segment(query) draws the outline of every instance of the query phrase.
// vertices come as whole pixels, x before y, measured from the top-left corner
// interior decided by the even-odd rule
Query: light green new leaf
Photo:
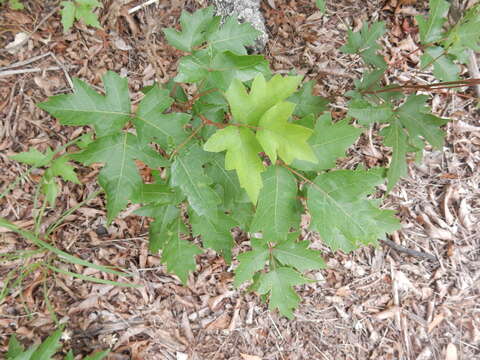
[[[313,93],[314,80],[305,83],[298,92],[295,93],[286,100],[296,104],[296,106],[293,114],[296,116],[303,117],[313,114],[316,116],[326,110],[329,100],[324,98],[320,96],[314,96]]]
[[[480,52],[480,33],[478,30],[480,26],[480,3],[479,3],[468,10],[456,25],[448,31],[447,37],[443,43],[443,47],[448,50],[448,53],[457,57],[460,62],[466,64],[469,60],[469,48],[476,52]]]
[[[301,82],[302,76],[289,76],[283,77],[278,74],[274,76],[267,82],[262,74],[260,74],[255,77],[249,94],[240,80],[233,80],[225,95],[230,105],[232,114],[235,121],[251,125],[255,127],[266,111],[278,103],[288,98],[294,93]]]
[[[167,237],[163,246],[162,257],[161,261],[167,265],[167,270],[177,275],[181,280],[183,284],[187,284],[188,273],[196,270],[196,265],[195,256],[203,252],[202,250],[190,242],[182,239],[183,234],[187,234],[188,230],[182,220],[181,216],[177,216],[167,234]]]
[[[275,242],[285,239],[291,227],[297,227],[300,222],[300,209],[299,202],[297,198],[297,183],[295,178],[286,168],[279,166],[270,166],[263,175],[263,187],[260,193],[257,207],[254,218],[250,227],[250,232],[257,232],[262,231],[264,239],[268,239]]]
[[[384,123],[390,121],[394,114],[392,106],[390,103],[386,103],[379,105],[374,105],[365,100],[361,99],[354,99],[349,102],[348,115],[358,119],[358,122],[363,125],[368,125],[374,123]]]
[[[171,184],[180,188],[186,196],[192,209],[200,216],[208,216],[215,217],[217,213],[217,208],[221,201],[220,197],[217,194],[210,186],[213,182],[205,173],[203,166],[205,163],[205,155],[203,150],[197,146],[193,146],[188,152],[179,154],[172,165],[171,174]]]
[[[259,281],[258,293],[262,295],[270,294],[269,299],[269,309],[271,310],[278,309],[282,315],[290,319],[293,319],[293,310],[298,306],[300,299],[296,292],[294,291],[293,286],[305,284],[312,281],[300,275],[301,274],[289,267],[279,267],[265,274],[261,274]]]
[[[403,126],[407,128],[410,138],[424,137],[434,148],[439,148],[443,147],[445,134],[444,131],[440,129],[440,126],[445,125],[448,121],[448,120],[437,117],[429,113],[430,109],[426,105],[426,101],[428,100],[428,96],[424,95],[410,95],[407,100],[397,111],[397,115]],[[409,141],[413,144],[415,142]]]
[[[75,16],[77,20],[82,20],[87,25],[96,27],[101,28],[97,15],[92,11],[97,7],[103,7],[102,3],[96,0],[76,0],[76,9]]]
[[[120,133],[115,135],[111,135],[99,138],[88,146],[86,150],[78,154],[71,155],[71,159],[82,162],[86,165],[94,163],[106,163],[99,175],[99,182],[106,193],[107,200],[108,222],[111,222],[116,215],[127,205],[128,201],[138,197],[137,193],[143,183],[136,166],[135,160],[141,160],[152,168],[161,167],[170,164],[164,160],[151,148],[139,142],[136,136],[128,133]]]
[[[262,239],[251,239],[252,249],[253,250],[242,253],[238,255],[239,264],[235,271],[234,285],[238,287],[239,286],[246,281],[251,280],[256,272],[260,270],[264,269],[266,263],[268,259],[270,253],[267,242]]]
[[[376,200],[368,200],[367,196],[375,191],[375,186],[383,182],[383,169],[375,169],[369,171],[357,170],[359,171],[344,170],[334,171],[319,175],[308,189],[308,197],[307,204],[312,217],[311,224],[312,228],[319,232],[322,239],[332,250],[352,251],[362,244],[376,244],[378,238],[382,238],[386,234],[399,228],[399,221],[395,219],[393,211],[378,209]]]
[[[257,30],[249,23],[239,24],[236,18],[232,16],[226,18],[226,20],[223,26],[217,31],[211,33],[206,39],[208,43],[215,51],[220,52],[229,51],[241,55],[246,55],[247,53],[245,46],[254,45],[256,38],[262,33]]]
[[[60,120],[61,124],[78,126],[89,125],[93,125],[95,129],[97,137],[118,133],[130,118],[130,113],[131,107],[127,80],[113,72],[109,71],[102,77],[106,94],[107,95],[103,96],[99,94],[82,81],[78,79],[73,79],[74,87],[74,94],[57,95],[49,98],[47,102],[40,103],[38,106]]]
[[[204,151],[217,152],[227,151],[225,158],[225,170],[236,170],[240,182],[240,186],[244,188],[253,204],[257,203],[258,196],[259,192],[262,187],[262,181],[261,174],[264,170],[264,166],[258,154],[262,149],[255,136],[249,129],[235,126],[229,126],[218,131],[208,139],[204,146]]]
[[[51,165],[50,168],[53,176],[58,176],[62,177],[65,181],[69,181],[80,185],[80,182],[74,171],[74,167],[68,163],[69,159],[69,155],[64,155],[54,160]]]
[[[446,0],[429,0],[429,16],[425,17],[421,15],[416,16],[415,18],[418,23],[420,39],[422,44],[426,44],[434,42],[439,40],[443,37],[442,33],[443,33],[442,27],[447,18],[446,15],[450,5]]]
[[[325,13],[326,9],[326,7],[325,0],[316,0],[316,4],[319,9],[322,13]]]
[[[156,84],[145,96],[140,103],[135,116],[132,121],[136,128],[139,138],[146,143],[154,141],[165,149],[172,142],[177,145],[183,142],[187,137],[184,127],[190,118],[190,115],[185,113],[175,113],[163,114],[170,107],[174,100],[169,95],[169,91],[165,89],[160,89]]]
[[[232,259],[231,250],[234,244],[234,240],[231,231],[237,224],[231,216],[222,213],[218,213],[216,217],[204,216],[200,216],[193,212],[191,219],[192,231],[195,236],[201,235],[203,246],[214,250],[219,254],[223,256],[228,264],[230,264]]]
[[[388,169],[387,176],[388,181],[387,190],[390,191],[400,178],[407,174],[407,164],[405,159],[408,149],[408,141],[407,136],[399,120],[396,119],[392,121],[390,126],[382,130],[381,135],[384,135],[384,144],[392,148],[392,158]]]
[[[75,4],[71,1],[62,1],[61,3],[62,9],[60,10],[61,16],[61,20],[64,30],[64,32],[66,32],[72,27],[75,20]]]
[[[455,81],[459,79],[460,69],[458,65],[453,62],[450,55],[446,54],[444,48],[438,46],[427,48],[424,53],[421,57],[421,63],[422,69],[430,65],[433,65],[433,73],[436,78],[441,81]]]
[[[287,102],[280,102],[266,111],[259,121],[259,129],[256,134],[257,139],[273,164],[275,164],[277,159],[277,154],[285,163],[290,164],[294,159],[303,160],[316,163],[317,159],[312,149],[307,141],[313,133],[311,129],[288,122],[289,118],[293,112],[295,104]]]
[[[308,140],[318,160],[317,164],[309,162],[295,160],[291,166],[304,171],[319,171],[333,168],[338,158],[345,156],[346,149],[351,146],[362,133],[362,129],[356,128],[348,124],[348,118],[335,123],[332,122],[331,113],[326,113],[319,118],[315,126],[315,130],[313,136]]]
[[[220,22],[220,17],[214,16],[214,8],[212,6],[199,10],[192,14],[182,10],[180,21],[182,31],[178,31],[170,28],[162,29],[165,35],[167,40],[170,44],[178,49],[188,52],[192,51],[194,47],[200,45],[205,41],[207,36],[217,30]]]
[[[325,264],[323,259],[320,255],[319,251],[308,249],[309,241],[305,241],[297,242],[292,239],[288,239],[287,241],[282,242],[274,247],[272,251],[273,256],[284,265],[292,266],[293,267],[300,271],[313,270],[317,270],[325,268]]]

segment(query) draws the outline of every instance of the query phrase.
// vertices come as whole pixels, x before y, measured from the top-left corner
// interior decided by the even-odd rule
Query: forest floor
[[[424,162],[409,165],[409,176],[394,188],[383,207],[395,209],[404,227],[390,238],[401,250],[384,245],[362,248],[350,254],[329,252],[311,232],[303,235],[324,252],[328,268],[308,275],[319,281],[298,288],[303,300],[293,322],[269,311],[256,295],[232,287],[232,270],[212,251],[198,256],[198,268],[185,287],[160,264],[159,257],[148,253],[147,238],[148,225],[129,208],[107,228],[103,196],[96,197],[65,218],[49,239],[57,247],[89,261],[126,268],[135,274],[134,281],[145,286],[135,289],[86,282],[40,269],[31,272],[19,287],[0,303],[0,352],[5,352],[9,336],[14,333],[25,343],[37,342],[55,329],[55,318],[66,325],[65,349],[73,349],[76,354],[88,354],[97,349],[112,348],[109,359],[241,359],[245,360],[290,359],[415,359],[480,360],[480,118],[472,89],[441,90],[432,95],[433,113],[453,120],[445,128],[448,135],[442,151],[425,150]],[[192,11],[204,5],[201,0],[161,0],[130,15],[126,11],[142,2],[134,0],[106,0],[100,14],[102,31],[77,23],[70,32],[63,34],[57,1],[24,0],[26,9],[18,12],[0,6],[0,69],[17,62],[38,58],[15,67],[12,75],[0,77],[0,191],[28,169],[8,157],[33,146],[42,151],[50,147],[55,149],[81,134],[86,129],[63,126],[34,105],[52,95],[71,92],[70,77],[78,77],[101,89],[101,74],[110,69],[128,77],[132,98],[139,99],[141,88],[156,81],[164,83],[176,73],[177,61],[182,54],[167,44],[160,29],[175,26],[182,10]],[[382,42],[391,82],[434,83],[431,71],[418,71],[417,30],[413,16],[425,11],[423,2],[407,1],[347,0],[327,1],[328,15],[319,14],[312,0],[269,0],[261,3],[270,37],[265,53],[275,71],[288,74],[292,69],[317,82],[316,93],[334,99],[333,116],[338,119],[345,115],[346,98],[342,95],[364,72],[357,57],[340,53],[349,26],[358,29],[364,21],[386,20],[388,31]],[[42,172],[34,172],[0,202],[0,214],[22,228],[31,229],[34,219],[34,189]],[[55,207],[47,208],[41,230],[56,221],[61,213],[84,200],[99,187],[95,180],[100,167],[77,168],[82,185],[63,184]],[[361,162],[368,167],[389,163],[389,151],[381,145],[375,129],[357,142],[338,166],[347,169]],[[25,239],[0,227],[0,253],[35,247]],[[20,31],[31,35],[14,54],[4,49]],[[0,282],[14,268],[23,265],[22,260],[1,261]],[[417,250],[428,257],[409,256],[404,249]],[[92,274],[91,269],[70,267],[74,271]],[[30,264],[43,259],[31,258]]]

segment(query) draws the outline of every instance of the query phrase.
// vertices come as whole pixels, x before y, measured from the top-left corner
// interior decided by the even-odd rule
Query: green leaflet
[[[212,6],[199,10],[192,14],[182,10],[180,22],[183,31],[178,31],[174,29],[162,29],[168,42],[173,46],[180,50],[191,52],[195,46],[201,45],[205,40],[207,36],[217,30],[220,22],[220,17],[214,16],[214,9]]]
[[[96,140],[87,147],[83,152],[71,155],[72,159],[88,165],[98,162],[106,164],[99,174],[99,183],[105,191],[107,199],[108,222],[111,222],[116,215],[127,205],[128,201],[138,197],[137,193],[143,182],[136,167],[135,160],[140,160],[153,168],[167,166],[170,164],[164,160],[150,147],[139,142],[137,137],[128,133],[118,133],[118,134],[101,137]]]
[[[305,284],[312,281],[312,280],[306,278],[294,270],[288,267],[279,267],[269,272],[261,275],[258,281],[259,283],[257,290],[259,294],[264,295],[269,294],[269,309],[279,309],[280,313],[290,319],[293,319],[293,310],[298,306],[300,299],[292,287],[292,286]]]
[[[171,182],[172,186],[180,187],[183,192],[186,196],[192,209],[200,216],[208,216],[215,217],[217,213],[217,209],[220,202],[220,198],[214,190],[210,186],[213,182],[205,173],[203,166],[206,161],[206,155],[202,149],[197,146],[193,146],[187,152],[183,152],[176,157],[172,165],[171,174]]]
[[[293,114],[300,117],[304,117],[312,114],[316,116],[326,110],[329,100],[324,98],[320,96],[314,96],[313,93],[314,80],[307,82],[302,86],[300,90],[288,98],[288,102],[289,101],[296,104],[296,106]]]
[[[93,26],[99,28],[101,28],[97,15],[93,12],[96,7],[103,7],[102,3],[96,0],[76,0],[72,1],[62,1],[61,4],[62,8],[60,12],[62,17],[61,21],[65,32],[66,32],[72,27],[75,20],[82,20],[87,25]]]
[[[319,251],[308,249],[310,243],[307,241],[296,242],[291,240],[282,242],[274,247],[272,251],[272,255],[283,264],[293,267],[299,271],[314,270],[312,269],[319,270],[324,268],[325,264],[323,259],[320,255]]]
[[[201,235],[204,247],[210,248],[216,251],[218,254],[223,256],[228,264],[230,264],[232,259],[231,249],[234,245],[234,241],[231,229],[238,225],[237,223],[231,216],[221,213],[214,217],[206,216],[200,216],[193,212],[191,219],[192,229],[195,236]]]
[[[426,18],[420,15],[415,17],[416,21],[418,22],[420,39],[422,44],[426,44],[431,43],[437,41],[441,39],[443,30],[442,29],[443,25],[446,20],[446,15],[450,5],[446,0],[429,0],[429,16]]]
[[[213,54],[207,49],[194,52],[191,56],[183,57],[180,61],[177,75],[174,80],[177,82],[182,82],[193,83],[202,81],[206,81],[211,87],[227,90],[234,79],[241,81],[247,81],[253,79],[259,74],[263,74],[267,75],[270,73],[267,62],[263,56],[239,55],[229,51]]]
[[[256,39],[261,33],[257,30],[249,23],[239,24],[235,17],[228,17],[221,29],[208,35],[206,40],[212,49],[219,52],[228,51],[241,55],[246,55],[247,53],[245,46],[254,45]]]
[[[348,115],[357,118],[359,123],[363,125],[368,125],[374,123],[382,123],[389,122],[393,116],[394,112],[391,104],[386,103],[379,105],[373,105],[367,101],[362,99],[354,99],[349,102]]]
[[[263,174],[263,187],[260,194],[256,211],[250,228],[250,232],[257,232],[262,231],[264,239],[270,239],[273,241],[279,241],[285,238],[291,228],[299,226],[300,220],[300,205],[297,196],[297,185],[295,177],[286,169],[280,166],[270,166]]]
[[[262,187],[262,181],[261,174],[264,170],[264,166],[258,154],[262,149],[252,131],[243,127],[229,126],[218,131],[208,139],[204,146],[204,151],[217,152],[227,151],[225,158],[225,170],[236,170],[240,184],[246,191],[252,203],[256,204],[260,190]]]
[[[235,277],[234,282],[235,286],[239,286],[246,281],[251,280],[256,272],[260,270],[264,269],[266,263],[268,259],[270,253],[267,242],[262,239],[251,239],[252,249],[253,250],[242,253],[238,255],[239,264],[235,271]]]
[[[295,104],[287,102],[280,102],[272,107],[264,113],[259,122],[259,129],[256,134],[257,139],[273,164],[275,164],[277,159],[277,154],[285,163],[289,164],[295,159],[309,161],[316,164],[317,159],[312,149],[307,141],[312,134],[314,130],[298,125],[287,122],[293,112]]]
[[[395,217],[393,211],[378,209],[376,200],[367,200],[367,196],[375,191],[374,186],[383,182],[382,168],[368,171],[359,170],[355,171],[345,170],[334,171],[319,175],[309,187],[307,204],[312,217],[311,224],[312,228],[319,232],[323,241],[333,250],[351,251],[363,244],[376,244],[378,238],[382,238],[386,234],[398,229],[400,224]]]
[[[444,48],[437,46],[427,48],[424,53],[421,57],[421,64],[422,68],[426,67],[433,64],[433,73],[438,80],[443,81],[453,81],[458,80],[460,72],[460,67],[454,63],[450,55],[446,54]]]
[[[267,82],[262,74],[260,74],[255,77],[249,94],[240,80],[233,81],[225,95],[229,103],[234,120],[237,122],[256,126],[266,111],[275,105],[291,96],[295,91],[301,82],[302,76],[289,76],[283,77],[279,75],[275,75]]]
[[[139,138],[146,143],[154,141],[160,145],[165,149],[171,144],[180,145],[187,137],[184,127],[190,118],[190,115],[183,113],[175,113],[163,114],[172,104],[174,100],[168,95],[169,91],[165,89],[161,89],[156,85],[150,89],[140,103],[136,115],[132,120],[137,130]]]
[[[348,124],[348,118],[334,123],[332,122],[331,113],[326,113],[319,118],[315,126],[315,130],[312,136],[308,141],[312,148],[318,160],[317,164],[309,162],[295,160],[292,164],[293,167],[305,171],[318,171],[330,169],[335,167],[337,159],[345,156],[346,149],[351,146],[362,133],[362,129],[356,128]]]
[[[348,29],[348,41],[340,50],[346,53],[352,54],[359,53],[365,62],[378,68],[384,69],[386,66],[385,60],[380,56],[376,54],[380,48],[376,41],[386,33],[385,22],[380,21],[369,25],[366,21],[360,31],[354,32]]]
[[[102,77],[106,94],[104,97],[92,89],[85,83],[78,79],[73,79],[74,87],[74,94],[58,95],[50,97],[48,101],[38,104],[38,106],[60,120],[61,124],[78,126],[89,125],[94,125],[97,137],[118,133],[130,118],[130,114],[131,108],[127,80],[122,78],[114,72],[109,71]]]
[[[326,9],[326,7],[325,0],[316,0],[316,4],[319,9],[322,13],[325,13]]]
[[[390,126],[384,129],[381,133],[384,137],[384,141],[385,145],[392,147],[392,157],[390,165],[388,169],[387,176],[388,181],[387,190],[390,191],[400,178],[406,175],[407,171],[407,164],[405,160],[408,151],[407,136],[399,120],[395,118],[392,122]]]
[[[183,284],[187,284],[188,272],[195,271],[196,265],[195,256],[203,252],[202,250],[188,241],[182,239],[183,234],[187,234],[188,230],[182,220],[181,216],[177,216],[172,225],[167,233],[167,237],[163,246],[162,257],[162,262],[166,264],[168,271],[175,273],[179,277]]]

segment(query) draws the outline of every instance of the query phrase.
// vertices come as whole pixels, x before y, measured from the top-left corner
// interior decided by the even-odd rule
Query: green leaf
[[[399,228],[399,222],[395,219],[393,211],[378,209],[376,200],[368,200],[367,196],[375,191],[375,186],[383,182],[382,168],[368,171],[359,170],[355,171],[345,170],[334,171],[319,175],[308,189],[308,197],[307,204],[312,217],[311,224],[312,228],[319,232],[322,239],[332,250],[352,251],[362,244],[376,244],[378,238]]]
[[[314,80],[307,82],[302,86],[300,90],[288,98],[288,102],[289,101],[296,104],[296,105],[293,115],[300,117],[305,117],[311,114],[318,115],[326,110],[329,100],[324,98],[320,96],[314,96],[313,93]]]
[[[7,359],[12,359],[20,354],[24,351],[24,349],[20,342],[16,339],[16,335],[12,334],[9,340],[7,355]]]
[[[180,21],[182,31],[176,31],[178,30],[168,28],[163,30],[167,40],[170,44],[180,50],[191,52],[195,46],[201,45],[209,34],[215,32],[219,25],[220,17],[214,17],[214,8],[211,6],[200,10],[199,10],[192,14],[182,10]]]
[[[384,135],[384,144],[392,148],[392,158],[388,169],[387,176],[388,181],[387,190],[390,191],[400,178],[407,174],[407,165],[405,160],[408,149],[407,136],[399,120],[395,118],[392,122],[390,126],[382,130],[381,135]]]
[[[292,287],[292,286],[305,284],[305,283],[312,282],[291,268],[287,267],[279,267],[269,272],[261,275],[259,281],[258,293],[262,295],[269,294],[269,309],[271,310],[278,309],[282,315],[290,319],[293,319],[293,311],[298,305],[300,301],[299,297]]]
[[[268,63],[263,56],[245,55],[238,55],[228,51],[220,53],[215,53],[213,57],[209,49],[194,52],[192,55],[183,57],[180,61],[178,69],[178,73],[174,80],[177,82],[188,82],[192,83],[196,82],[205,81],[212,87],[227,91],[234,79],[241,81],[248,81],[254,78],[259,74],[269,74]]]
[[[61,20],[64,30],[64,32],[67,32],[73,25],[75,18],[75,4],[71,1],[62,1],[61,3],[62,9],[60,10],[61,16]]]
[[[73,166],[69,164],[69,155],[64,155],[54,160],[51,165],[50,168],[53,176],[58,176],[62,177],[65,181],[69,181],[77,184],[81,184],[74,170]]]
[[[225,169],[225,156],[222,154],[216,153],[218,154],[212,154],[209,158],[209,166],[205,170],[207,174],[212,180],[214,184],[219,184],[222,189],[222,203],[226,209],[231,209],[235,201],[239,200],[241,196],[244,192],[241,188],[236,173]]]
[[[184,127],[190,118],[190,115],[183,113],[175,113],[163,114],[172,104],[174,100],[169,95],[169,91],[165,89],[160,89],[156,84],[144,97],[140,103],[135,117],[131,119],[137,130],[139,138],[144,142],[156,141],[164,150],[172,142],[177,145],[183,142],[187,137]]]
[[[275,246],[272,251],[273,256],[284,265],[290,266],[300,271],[313,270],[319,270],[325,268],[325,264],[323,259],[320,255],[319,251],[308,249],[309,241],[296,242],[292,240],[287,240]]]
[[[97,352],[84,358],[83,360],[101,360],[105,358],[109,353],[111,351],[107,350],[105,350],[103,351]]]
[[[330,169],[335,167],[337,159],[345,156],[346,149],[351,146],[362,133],[362,129],[356,128],[348,124],[348,118],[335,123],[332,122],[331,113],[326,113],[319,118],[316,124],[314,133],[309,142],[318,160],[317,164],[304,161],[294,161],[292,166],[303,171],[318,171]]]
[[[238,122],[256,126],[266,111],[277,104],[291,96],[295,91],[301,82],[302,76],[291,76],[281,77],[279,74],[274,76],[267,82],[261,73],[255,77],[249,95],[243,83],[236,79],[231,84],[225,95],[230,105],[232,114],[235,121]]]
[[[99,176],[99,183],[106,192],[107,202],[108,222],[111,222],[116,215],[127,205],[128,201],[138,197],[137,193],[143,183],[136,166],[135,160],[140,160],[153,168],[168,165],[153,149],[139,142],[136,136],[128,133],[118,133],[120,134],[106,136],[99,138],[88,146],[86,150],[77,154],[71,155],[72,159],[88,165],[99,162],[106,163]]]
[[[459,66],[455,64],[449,55],[445,53],[445,50],[441,47],[437,46],[427,48],[424,53],[421,57],[421,64],[422,68],[426,67],[433,64],[433,73],[436,78],[441,81],[455,81],[459,79],[460,70]]]
[[[322,13],[325,13],[326,11],[326,7],[325,0],[316,0],[316,5]]]
[[[139,189],[134,195],[136,195],[131,200],[136,203],[154,203],[159,205],[162,204],[175,204],[175,199],[176,197],[175,190],[169,186],[164,184],[142,184]]]
[[[426,101],[428,100],[428,96],[424,95],[410,95],[407,100],[397,111],[397,115],[403,126],[407,128],[410,138],[424,137],[434,148],[439,148],[443,147],[445,134],[440,128],[440,126],[445,125],[449,120],[439,118],[429,113],[430,109],[426,105]]]
[[[34,360],[48,360],[58,351],[61,346],[60,339],[62,335],[62,329],[58,329],[44,341],[42,343],[37,349],[34,354]]]
[[[446,0],[429,0],[429,16],[425,17],[421,15],[416,16],[415,18],[418,23],[420,39],[422,44],[426,44],[431,43],[437,41],[441,39],[443,35],[442,27],[447,18],[446,15],[450,5]]]
[[[77,20],[82,20],[87,25],[96,27],[101,28],[97,15],[93,12],[96,7],[103,7],[102,3],[96,0],[76,0],[76,9],[75,16]]]
[[[237,224],[232,217],[222,213],[217,214],[215,217],[205,216],[200,216],[193,212],[191,219],[192,231],[195,236],[201,235],[203,246],[214,250],[219,254],[223,256],[228,264],[230,264],[232,259],[231,250],[234,244],[234,240],[231,231]]]
[[[71,348],[64,359],[65,360],[76,360],[74,359],[73,350],[72,352]]]
[[[52,173],[51,169],[48,169],[45,173],[42,179],[41,184],[41,191],[44,195],[45,193],[46,200],[51,206],[55,206],[55,201],[57,197],[58,192],[58,188],[55,177]]]
[[[277,166],[270,166],[263,175],[263,187],[260,193],[257,207],[254,218],[250,227],[250,232],[255,232],[262,231],[264,238],[275,242],[285,239],[291,227],[298,227],[300,222],[300,209],[299,202],[297,198],[297,183],[295,178],[288,170],[283,167]]]
[[[273,164],[275,164],[277,159],[277,154],[285,163],[289,164],[295,159],[308,161],[316,163],[317,159],[307,140],[314,133],[311,129],[287,122],[293,112],[295,104],[287,102],[280,102],[268,110],[261,118],[259,122],[259,129],[256,134],[257,139]]]
[[[225,170],[236,170],[240,184],[246,191],[252,203],[256,204],[259,192],[262,187],[262,181],[261,174],[264,170],[264,166],[258,154],[262,149],[254,135],[248,128],[233,126],[229,126],[218,131],[208,139],[204,146],[204,151],[217,152],[227,151],[225,158]]]
[[[106,95],[102,96],[93,90],[85,83],[78,79],[73,79],[74,87],[74,93],[66,95],[58,95],[50,97],[48,101],[38,104],[38,106],[60,120],[63,125],[73,125],[77,126],[90,125],[94,125],[97,137],[118,133],[130,118],[130,100],[128,90],[128,84],[126,79],[122,78],[116,73],[109,71],[103,77]]]
[[[197,146],[193,146],[188,152],[179,154],[172,165],[171,176],[171,184],[180,188],[186,196],[192,209],[200,216],[216,216],[218,205],[221,201],[219,197],[211,187],[212,181],[205,173],[203,166],[205,162],[206,155],[202,149]]]
[[[357,118],[359,123],[363,125],[368,125],[374,123],[382,123],[390,121],[394,114],[392,106],[390,103],[386,103],[379,105],[373,105],[367,101],[362,99],[354,99],[349,102],[348,115]]]
[[[41,167],[46,165],[51,162],[52,158],[53,158],[54,154],[49,147],[45,154],[41,153],[41,152],[34,148],[28,148],[30,149],[26,152],[19,153],[15,155],[9,156],[10,159],[26,164],[31,165],[37,167]]]
[[[174,221],[181,216],[179,209],[173,205],[158,205],[152,208],[149,208],[150,212],[138,212],[140,215],[153,217],[155,220],[149,225],[149,249],[151,253],[156,254],[160,250],[164,248],[165,244],[171,236],[171,228]]]
[[[346,53],[352,54],[359,53],[365,62],[380,68],[386,67],[386,63],[382,56],[376,55],[376,53],[380,48],[376,41],[386,33],[385,22],[381,21],[369,25],[366,21],[358,33],[348,30],[348,41],[340,50]]]
[[[239,286],[246,281],[251,280],[256,272],[260,270],[264,269],[265,265],[270,253],[267,242],[262,239],[251,239],[252,249],[253,250],[242,253],[238,255],[239,264],[235,271],[234,285],[238,287]]]
[[[480,26],[480,4],[475,5],[467,11],[457,24],[448,31],[447,37],[442,44],[449,54],[454,55],[460,62],[465,64],[468,63],[469,53],[468,49],[478,52],[480,51],[480,33],[478,29]]]
[[[162,262],[166,264],[168,271],[174,273],[179,277],[183,284],[187,284],[188,272],[195,271],[196,267],[195,256],[203,252],[199,248],[188,241],[182,239],[183,234],[188,233],[188,230],[182,220],[181,216],[177,216],[173,223],[173,225],[167,233],[167,237],[163,246],[162,258]]]
[[[247,53],[245,46],[254,45],[256,39],[261,33],[248,23],[239,24],[236,18],[232,16],[229,16],[220,30],[210,33],[206,40],[213,49],[215,51],[220,52],[229,51],[241,55],[246,55]]]

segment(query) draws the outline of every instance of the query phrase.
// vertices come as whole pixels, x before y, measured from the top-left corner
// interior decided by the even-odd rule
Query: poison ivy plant
[[[39,105],[65,125],[92,127],[96,135],[78,143],[79,150],[58,163],[51,175],[74,179],[66,160],[75,160],[87,166],[100,162],[99,184],[105,190],[108,222],[112,220],[131,203],[142,205],[134,214],[151,218],[149,229],[149,250],[154,253],[161,252],[161,260],[185,285],[196,268],[195,257],[206,248],[211,248],[235,266],[235,286],[250,282],[250,289],[269,301],[269,307],[290,318],[301,300],[293,287],[313,281],[304,272],[324,268],[321,252],[312,249],[301,235],[303,214],[310,214],[309,230],[318,232],[323,242],[333,250],[352,251],[363,245],[373,245],[400,226],[394,212],[381,208],[382,192],[376,188],[386,182],[389,191],[406,172],[409,153],[419,155],[427,143],[436,148],[442,147],[444,135],[441,127],[446,121],[431,114],[425,95],[403,95],[401,91],[383,87],[382,80],[387,64],[380,54],[378,40],[385,32],[385,23],[365,24],[359,32],[350,32],[344,52],[361,54],[368,69],[347,95],[351,98],[346,116],[342,118],[327,111],[328,100],[313,94],[314,83],[294,75],[272,75],[264,56],[247,54],[247,47],[253,45],[258,32],[249,25],[228,17],[223,24],[210,7],[192,13],[182,12],[179,29],[164,29],[169,44],[186,53],[180,60],[176,76],[163,87],[155,84],[143,90],[143,97],[134,109],[131,105],[127,81],[111,71],[103,76],[104,96],[76,78],[73,94],[58,95]],[[390,166],[385,168],[346,170],[336,169],[337,159],[344,157],[366,128],[371,128],[374,123],[381,123],[381,135],[386,146],[392,149]],[[444,6],[433,1],[438,11],[419,22],[423,39],[440,42],[443,23],[438,17]],[[249,233],[251,249],[233,257],[235,240],[232,234],[239,229]],[[475,36],[457,43],[454,33],[469,33],[472,18],[466,27],[449,33],[452,50],[471,45]],[[51,162],[47,155],[32,150],[16,159],[43,165]],[[449,73],[448,65],[442,64],[440,70]]]

